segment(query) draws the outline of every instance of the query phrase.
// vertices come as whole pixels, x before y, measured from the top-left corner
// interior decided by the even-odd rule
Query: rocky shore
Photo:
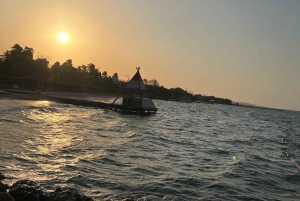
[[[15,182],[12,186],[6,185],[8,184],[3,184],[1,180],[5,179],[5,177],[1,172],[0,175],[0,201],[93,201],[93,199],[86,196],[78,190],[73,188],[58,188],[53,192],[48,193],[40,186],[35,182],[30,180],[22,180]]]

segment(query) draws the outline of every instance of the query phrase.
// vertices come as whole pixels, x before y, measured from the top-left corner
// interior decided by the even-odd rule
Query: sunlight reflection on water
[[[298,142],[298,136],[293,134],[300,130],[296,120],[295,125],[280,122],[280,127],[273,123],[283,113],[262,111],[257,109],[201,104],[188,104],[159,101],[160,109],[156,115],[144,117],[131,115],[123,115],[111,111],[56,103],[45,101],[2,101],[0,107],[0,128],[1,140],[0,167],[8,177],[11,185],[15,180],[30,179],[37,181],[48,189],[60,186],[68,186],[73,185],[82,189],[89,195],[100,200],[121,200],[132,195],[145,200],[195,200],[204,195],[203,199],[214,200],[237,200],[242,197],[251,200],[264,197],[272,201],[275,195],[283,201],[287,197],[281,193],[287,190],[290,194],[297,191],[297,170],[293,164],[286,160],[280,149],[282,136],[286,136],[287,149],[296,160],[300,150],[294,142]],[[287,113],[282,119],[288,119],[291,113]],[[258,192],[257,196],[250,192]],[[224,196],[216,198],[216,194]],[[266,195],[266,191],[272,194]],[[269,121],[263,119],[274,119]]]

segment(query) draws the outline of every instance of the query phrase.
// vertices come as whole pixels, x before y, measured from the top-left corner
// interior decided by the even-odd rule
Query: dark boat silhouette
[[[145,114],[156,113],[157,109],[154,104],[149,94],[143,81],[139,71],[141,67],[136,67],[137,71],[136,73],[127,84],[123,89],[123,91],[112,103],[110,108],[113,110],[122,112],[138,114]],[[118,99],[118,98],[122,97],[122,103],[120,104],[115,104]]]

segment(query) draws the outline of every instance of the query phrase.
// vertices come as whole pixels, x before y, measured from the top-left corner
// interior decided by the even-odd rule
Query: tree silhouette
[[[149,85],[156,86],[160,86],[157,80],[155,79],[151,79],[153,80],[149,80],[148,83]]]
[[[102,73],[102,77],[106,78],[107,76],[107,71],[105,71]]]
[[[149,85],[149,83],[147,79],[143,79],[143,83],[146,85]]]
[[[50,81],[49,87],[57,84],[58,89],[72,90],[76,89],[86,91],[99,91],[108,93],[114,91],[111,89],[118,89],[118,84],[114,83],[112,78],[108,75],[107,71],[100,72],[100,70],[92,63],[75,67],[71,59],[66,60],[64,63],[56,62],[49,68],[49,59],[41,57],[34,60],[34,49],[29,47],[22,48],[19,44],[14,44],[11,49],[4,52],[0,57],[0,83],[7,83],[7,77],[13,78],[13,82],[18,82],[15,80],[21,80],[33,73],[44,80],[48,77]],[[201,100],[208,102],[212,100],[217,103],[226,104],[230,104],[233,102],[228,99],[217,98],[213,96],[207,96],[195,95],[191,92],[178,87],[169,89],[160,86],[159,82],[155,79],[148,80],[147,78],[142,80],[149,90],[153,98],[178,100],[183,98],[193,100],[195,100],[201,96]],[[121,81],[121,86],[125,86],[127,84],[123,81]],[[114,73],[113,77],[118,77],[118,73]]]

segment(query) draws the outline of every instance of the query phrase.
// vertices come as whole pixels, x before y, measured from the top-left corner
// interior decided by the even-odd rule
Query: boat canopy
[[[140,74],[139,71],[139,69],[141,68],[137,67],[137,71],[135,75],[132,78],[127,84],[125,87],[125,89],[129,89],[138,90],[145,91],[146,89],[146,88],[145,84],[144,84]]]

